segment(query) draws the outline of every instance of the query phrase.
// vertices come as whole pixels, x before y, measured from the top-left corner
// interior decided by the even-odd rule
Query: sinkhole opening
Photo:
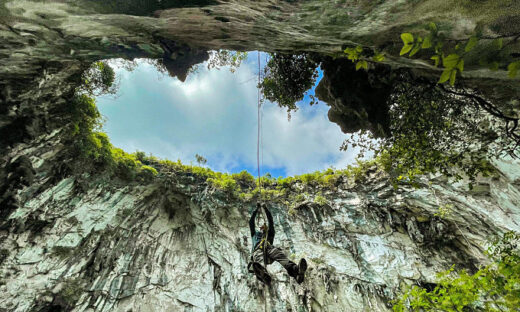
[[[192,66],[185,77],[173,77],[159,60],[145,59],[126,60],[112,59],[97,62],[84,74],[93,85],[80,91],[93,94],[96,106],[100,113],[100,121],[95,127],[95,132],[101,133],[101,141],[110,139],[110,143],[119,154],[126,154],[144,164],[155,175],[154,161],[164,161],[233,174],[245,171],[254,176],[258,175],[257,158],[257,143],[259,143],[260,174],[270,178],[294,176],[311,172],[342,169],[355,163],[359,155],[359,148],[353,148],[346,151],[340,149],[346,137],[339,127],[328,119],[329,106],[315,97],[315,90],[324,75],[318,63],[301,56],[287,56],[292,58],[273,65],[273,55],[261,52],[213,51],[205,62]],[[291,71],[291,82],[282,88],[265,79],[274,71],[283,72]],[[258,139],[258,106],[259,96],[261,105],[260,114],[261,131]],[[103,85],[103,77],[108,81],[110,85]]]

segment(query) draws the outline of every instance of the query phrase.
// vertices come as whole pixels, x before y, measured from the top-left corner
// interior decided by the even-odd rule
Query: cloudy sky
[[[195,163],[195,153],[207,157],[209,167],[215,170],[227,172],[239,172],[245,169],[256,176],[257,100],[257,73],[258,69],[256,52],[251,52],[248,58],[236,72],[232,73],[226,68],[209,70],[203,65],[195,74],[190,74],[184,83],[160,73],[151,65],[141,61],[132,72],[116,66],[116,72],[120,80],[120,87],[117,97],[98,97],[98,107],[105,118],[104,128],[114,145],[130,152],[141,150],[159,157],[174,160],[180,159],[184,164]],[[323,103],[310,107],[308,97],[298,104],[299,109],[288,122],[286,111],[275,104],[266,101],[263,107],[263,173],[269,172],[274,176],[288,176],[326,169],[330,167],[341,168],[354,161],[354,151],[344,152],[338,150],[345,137],[337,125],[327,120],[328,107]]]

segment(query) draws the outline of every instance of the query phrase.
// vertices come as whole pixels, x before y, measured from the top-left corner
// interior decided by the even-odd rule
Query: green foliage
[[[481,108],[474,103],[469,102],[467,98],[448,96],[441,86],[425,84],[423,85],[404,81],[396,86],[390,100],[389,121],[390,136],[375,139],[369,132],[344,142],[343,150],[350,144],[354,146],[360,146],[362,154],[369,150],[380,156],[386,170],[392,173],[397,182],[402,181],[414,184],[416,175],[439,172],[445,175],[459,179],[465,175],[472,181],[480,174],[487,176],[495,171],[488,158],[508,154],[515,150],[516,140],[503,139],[497,142],[500,133],[507,133],[507,126],[501,123],[500,119],[482,112]],[[374,140],[380,144],[374,145]]]
[[[451,204],[447,204],[439,206],[438,211],[438,212],[433,215],[436,216],[437,216],[444,219],[444,218],[448,217],[451,213],[453,208],[453,205]]]
[[[210,187],[216,189],[226,192],[229,195],[245,201],[260,199],[267,201],[279,202],[287,206],[290,212],[295,213],[294,208],[298,203],[312,196],[308,194],[301,193],[300,188],[293,188],[294,184],[299,184],[312,190],[319,188],[332,189],[336,187],[338,181],[342,179],[345,181],[360,182],[365,180],[369,170],[383,170],[382,164],[380,158],[369,161],[358,161],[356,166],[349,166],[345,169],[339,170],[330,168],[324,171],[317,171],[313,173],[305,174],[299,176],[282,178],[274,178],[267,174],[258,181],[250,174],[246,171],[232,174],[215,172],[208,168],[189,165],[185,165],[179,160],[175,162],[168,160],[159,160],[152,156],[144,158],[143,154],[139,153],[141,160],[146,163],[150,163],[161,171],[170,171],[188,174],[197,178],[205,180]],[[314,196],[314,201],[320,205],[324,205],[328,204],[328,200],[319,192]],[[258,182],[262,184],[261,190]]]
[[[243,188],[247,189],[251,189],[256,187],[256,183],[254,177],[249,173],[245,170],[244,170],[239,173],[233,174],[232,173],[232,178],[236,181],[237,185],[241,186]]]
[[[516,311],[520,305],[520,236],[513,232],[507,232],[500,240],[496,240],[488,250],[493,263],[480,269],[474,274],[470,274],[464,270],[456,273],[453,267],[448,270],[438,274],[437,286],[431,291],[418,286],[413,286],[405,290],[401,296],[394,302],[393,311],[399,312],[412,311]]]
[[[457,45],[456,51],[446,56],[442,49],[445,44],[445,37],[439,34],[436,23],[430,23],[427,27],[429,34],[424,38],[418,35],[415,36],[410,33],[404,33],[400,35],[403,42],[403,47],[401,50],[400,55],[405,55],[409,53],[410,58],[416,54],[421,50],[434,50],[435,54],[431,57],[436,67],[442,63],[444,69],[439,80],[439,83],[443,83],[449,81],[452,86],[455,84],[457,73],[461,73],[464,68],[464,55],[474,48],[478,41],[478,37],[471,37],[465,46],[464,51],[459,50],[460,45]]]
[[[427,36],[423,37],[409,33],[401,33],[401,39],[403,42],[403,46],[400,52],[400,56],[408,54],[410,58],[422,50],[428,50],[429,54],[433,51],[434,55],[430,57],[436,67],[442,64],[444,69],[439,79],[438,83],[444,83],[449,81],[450,85],[454,86],[457,75],[464,71],[464,63],[469,54],[478,46],[483,39],[480,33],[476,30],[474,35],[467,39],[454,44],[448,44],[451,42],[444,35],[438,32],[437,25],[431,21],[426,28],[429,32]],[[493,70],[497,70],[500,65],[500,58],[498,54],[504,47],[503,38],[496,38],[486,48],[490,53],[480,57],[480,65],[486,66]],[[520,68],[520,60],[509,64],[508,69],[509,77],[513,78],[516,77],[517,69]],[[481,49],[474,53],[483,53]]]
[[[79,88],[78,92],[87,94],[91,96],[98,96],[104,94],[115,94],[117,91],[117,86],[114,84],[115,80],[115,73],[112,67],[106,62],[102,61],[99,61],[92,64],[90,68],[83,73],[82,78],[83,84]]]
[[[217,177],[213,178],[209,178],[208,177],[207,182],[211,184],[215,187],[229,192],[233,192],[237,189],[237,185],[236,180],[231,177],[230,175],[226,174],[222,174],[218,175],[217,173]]]
[[[97,109],[94,99],[85,94],[76,94],[71,101],[68,107],[69,112],[72,118],[72,122],[73,126],[72,131],[72,136],[78,135],[83,136],[87,135],[93,130],[97,128],[101,125],[99,120],[101,115]]]
[[[508,65],[508,76],[511,78],[515,78],[517,75],[520,68],[520,61],[515,61],[517,62],[513,62]]]
[[[323,206],[328,204],[329,203],[327,199],[323,196],[320,194],[319,194],[315,196],[314,201],[316,203],[319,205]]]
[[[358,45],[357,47],[351,48],[347,47],[343,52],[348,55],[348,59],[355,63],[356,70],[362,69],[368,70],[368,62],[381,62],[385,60],[384,53],[377,50],[365,50],[362,46]]]
[[[223,67],[227,66],[231,72],[235,72],[240,66],[242,62],[246,59],[248,54],[247,52],[243,52],[224,50],[219,50],[217,51],[211,51],[210,56],[207,67],[209,69],[219,69]]]
[[[202,156],[198,154],[195,155],[196,161],[199,165],[203,165],[207,163],[207,159]]]
[[[263,81],[259,85],[265,98],[276,103],[281,107],[286,108],[288,112],[297,111],[296,102],[302,100],[306,91],[312,88],[314,84],[318,74],[317,70],[318,64],[313,60],[309,54],[290,55],[279,53],[273,53],[266,65]],[[315,102],[313,98],[311,105]]]
[[[115,93],[114,84],[115,76],[112,68],[106,62],[96,62],[82,75],[83,83],[76,91],[67,108],[68,112],[71,117],[71,127],[70,135],[76,156],[80,160],[94,166],[94,170],[104,171],[126,180],[133,180],[137,179],[148,181],[159,173],[156,169],[148,165],[144,165],[141,161],[147,159],[146,155],[142,152],[137,152],[134,154],[127,153],[121,149],[113,146],[105,133],[98,131],[101,127],[101,115],[97,109],[95,100],[92,96],[109,93]]]
[[[158,171],[154,168],[150,166],[146,165],[142,165],[140,169],[140,174],[142,178],[146,180],[150,180],[154,177],[158,175]]]

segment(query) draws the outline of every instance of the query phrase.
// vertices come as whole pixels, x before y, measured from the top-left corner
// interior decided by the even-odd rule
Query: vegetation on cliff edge
[[[432,290],[417,286],[408,287],[400,297],[394,302],[393,311],[398,312],[415,311],[517,311],[520,304],[520,234],[512,232],[507,232],[500,240],[496,240],[488,250],[492,263],[479,269],[476,273],[471,274],[463,270],[456,273],[453,267],[446,271],[439,273],[437,284]]]

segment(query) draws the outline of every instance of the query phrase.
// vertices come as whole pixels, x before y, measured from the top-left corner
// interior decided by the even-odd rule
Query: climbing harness
[[[268,247],[269,243],[267,239],[267,235],[264,235],[264,236],[260,242],[259,244],[259,248],[262,249],[263,249],[263,246],[265,246],[267,250],[267,245]]]

